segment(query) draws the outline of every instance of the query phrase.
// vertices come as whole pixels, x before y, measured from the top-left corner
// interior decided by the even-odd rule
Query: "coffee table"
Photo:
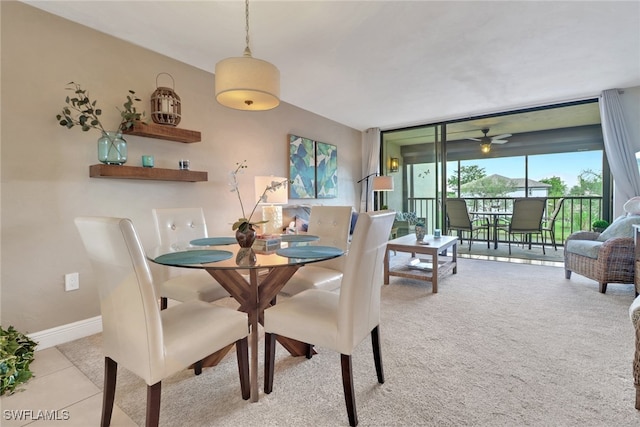
[[[432,283],[432,292],[437,294],[438,288],[438,279],[444,274],[452,270],[452,274],[457,274],[457,248],[458,238],[453,236],[443,236],[439,238],[435,238],[431,235],[425,237],[423,243],[418,243],[414,235],[407,235],[389,241],[386,248],[384,267],[384,283],[389,285],[389,276],[396,276],[426,281]],[[411,253],[415,259],[417,255],[426,255],[425,259],[418,256],[419,264],[411,265],[405,263],[392,267],[389,266],[390,260],[389,254],[391,251]],[[451,248],[452,256],[444,255],[450,247]]]

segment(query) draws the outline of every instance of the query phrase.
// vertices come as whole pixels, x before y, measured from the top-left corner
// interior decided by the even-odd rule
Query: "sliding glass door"
[[[393,192],[385,194],[385,203],[389,208],[398,211],[399,235],[411,233],[416,222],[423,223],[426,227],[428,235],[432,233],[434,228],[441,228],[441,210],[442,200],[441,185],[442,181],[443,125],[431,125],[391,132],[384,132],[382,138],[384,173],[393,177],[395,189]],[[398,164],[397,170],[390,166]]]

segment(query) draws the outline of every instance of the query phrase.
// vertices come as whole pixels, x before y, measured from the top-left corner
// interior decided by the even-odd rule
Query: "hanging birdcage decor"
[[[158,124],[175,126],[178,125],[181,119],[181,100],[174,90],[175,84],[173,77],[169,74],[164,72],[158,74],[156,78],[156,88],[151,97],[151,115],[153,122]],[[169,76],[172,81],[172,88],[158,86],[158,79],[162,74]]]

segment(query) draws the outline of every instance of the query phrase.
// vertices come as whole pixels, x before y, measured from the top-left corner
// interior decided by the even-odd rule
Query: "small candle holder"
[[[150,155],[143,155],[142,158],[142,166],[145,167],[150,167],[148,168],[154,167],[154,156]]]

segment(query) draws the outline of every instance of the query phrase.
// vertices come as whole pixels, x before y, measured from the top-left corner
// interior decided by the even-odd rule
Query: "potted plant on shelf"
[[[66,89],[74,92],[74,96],[67,96],[65,100],[67,105],[62,108],[61,114],[56,115],[59,124],[69,129],[79,125],[84,132],[93,129],[97,130],[102,134],[98,141],[98,160],[103,163],[121,165],[127,161],[127,144],[122,136],[122,132],[132,127],[135,121],[145,117],[145,112],[139,113],[134,103],[142,100],[134,96],[135,92],[130,89],[122,109],[116,107],[120,113],[121,120],[116,130],[106,130],[99,119],[103,111],[97,107],[97,101],[91,99],[88,92],[82,88],[80,84],[73,82],[69,82]]]
[[[19,385],[27,382],[33,375],[29,368],[30,363],[34,360],[34,349],[37,344],[25,335],[15,330],[12,325],[6,330],[0,326],[0,395],[10,395],[14,393]]]
[[[592,223],[592,230],[595,232],[602,232],[609,226],[609,222],[605,220],[599,219]]]

